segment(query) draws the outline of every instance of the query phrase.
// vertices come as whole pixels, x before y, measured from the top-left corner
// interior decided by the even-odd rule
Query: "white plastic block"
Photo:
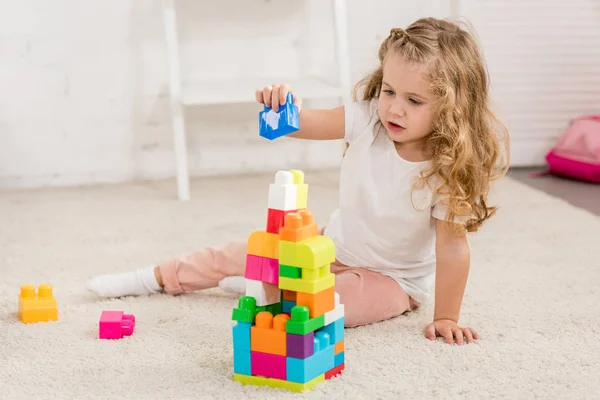
[[[326,326],[335,321],[343,317],[344,317],[344,315],[345,309],[343,304],[340,304],[339,294],[336,291],[335,296],[335,308],[332,310],[324,314],[324,326]]]
[[[265,282],[250,279],[246,279],[246,290],[245,295],[254,297],[256,300],[256,306],[265,306],[277,303],[281,301],[281,292],[277,285]]]
[[[292,173],[288,171],[278,171],[275,176],[275,182],[269,185],[268,208],[287,211],[296,209],[297,199],[297,185],[294,184],[294,178]]]

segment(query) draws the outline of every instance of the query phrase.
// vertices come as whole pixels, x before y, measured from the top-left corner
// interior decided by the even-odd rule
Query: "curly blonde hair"
[[[426,142],[425,153],[431,156],[431,168],[421,173],[421,186],[432,177],[442,179],[436,190],[450,210],[446,218],[451,221],[457,216],[471,216],[464,225],[456,224],[459,231],[475,232],[496,212],[497,208],[487,205],[487,197],[491,181],[505,175],[509,163],[508,133],[505,126],[489,108],[489,79],[481,53],[473,37],[453,22],[432,18],[422,18],[413,23],[405,30],[395,27],[379,48],[380,67],[358,82],[354,90],[354,100],[369,100],[380,97],[383,75],[383,65],[390,51],[402,57],[405,61],[425,65],[425,77],[430,85],[430,90],[435,99],[433,129]]]

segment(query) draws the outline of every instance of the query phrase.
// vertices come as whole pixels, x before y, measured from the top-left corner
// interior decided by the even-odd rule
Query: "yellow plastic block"
[[[301,279],[309,281],[314,281],[319,279],[320,278],[319,274],[320,268],[319,270],[315,270],[303,269],[302,271],[302,275]]]
[[[325,265],[335,262],[335,246],[332,240],[328,237],[319,235],[304,240],[300,242],[279,241],[279,258],[280,264],[297,267],[305,269],[315,270]]]
[[[297,170],[290,170],[294,178],[294,182],[297,186],[297,192],[296,209],[300,209],[307,208],[308,192],[308,185],[304,183],[304,175],[303,171]]]
[[[31,323],[53,321],[58,321],[58,311],[57,302],[52,293],[52,286],[48,284],[39,285],[37,295],[35,286],[30,284],[21,286],[19,301],[19,317],[23,323]]]
[[[295,392],[301,392],[314,389],[317,385],[325,380],[325,375],[323,374],[312,380],[306,383],[300,384],[302,383],[291,382],[272,378],[268,378],[257,376],[253,376],[238,374],[234,374],[234,380],[245,385],[248,384],[258,386],[267,386],[280,389],[286,389]]]
[[[328,276],[330,273],[330,265],[328,264],[320,268],[319,269],[319,277],[322,278]]]
[[[247,254],[257,256],[275,259],[278,259],[279,249],[279,235],[274,233],[270,233],[262,231],[255,231],[248,237]]]
[[[335,286],[335,275],[330,273],[329,275],[324,278],[321,278],[315,281],[307,281],[303,279],[296,279],[283,277],[279,277],[279,288],[285,290],[289,290],[299,292],[309,293],[313,294],[322,291],[331,287]]]

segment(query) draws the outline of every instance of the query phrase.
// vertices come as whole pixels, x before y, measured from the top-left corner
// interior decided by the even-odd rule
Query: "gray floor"
[[[530,186],[543,191],[549,194],[563,199],[576,206],[587,210],[600,216],[600,185],[596,184],[581,182],[554,176],[546,176],[530,177],[532,173],[545,170],[542,168],[514,168],[509,171],[508,175],[517,180],[527,184]]]

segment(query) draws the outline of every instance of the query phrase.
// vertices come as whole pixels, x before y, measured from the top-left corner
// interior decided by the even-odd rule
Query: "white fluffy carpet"
[[[173,297],[166,295],[98,301],[85,292],[85,281],[95,274],[121,271],[158,262],[201,246],[245,238],[251,230],[262,229],[266,218],[267,189],[273,175],[194,180],[192,202],[178,203],[173,181],[65,189],[0,193],[0,399],[52,398],[121,399],[276,398],[299,396],[267,388],[244,387],[232,381],[231,310],[237,299],[216,289]],[[476,328],[484,338],[477,344],[462,347],[424,340],[422,331],[433,315],[431,304],[417,312],[382,323],[346,331],[346,372],[341,378],[325,382],[304,398],[513,398],[598,398],[600,394],[600,218],[506,178],[497,184],[494,200],[502,209],[478,234],[472,236],[472,268],[462,313],[462,322]],[[17,296],[22,283],[52,283],[59,306],[59,322],[25,325],[17,321]],[[337,202],[337,172],[306,172],[310,206],[321,225]],[[103,309],[120,309],[137,316],[135,335],[119,341],[97,340],[98,317]]]

